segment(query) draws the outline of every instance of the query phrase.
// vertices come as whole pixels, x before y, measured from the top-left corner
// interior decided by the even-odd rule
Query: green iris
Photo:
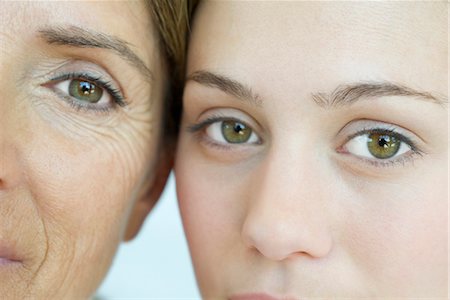
[[[398,151],[402,142],[394,136],[388,134],[382,133],[371,133],[368,137],[368,143],[367,143],[369,151],[374,157],[381,159],[387,159],[393,157]]]
[[[246,125],[242,123],[235,121],[223,121],[222,124],[222,132],[223,136],[227,142],[235,144],[243,143],[247,142],[250,138],[252,133],[252,129]]]
[[[69,88],[69,94],[73,97],[81,101],[92,103],[96,103],[100,100],[102,96],[103,90],[92,83],[88,81],[84,80],[79,80],[75,79],[70,81]]]

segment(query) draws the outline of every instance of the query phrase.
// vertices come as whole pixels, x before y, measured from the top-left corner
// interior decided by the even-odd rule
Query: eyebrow
[[[447,104],[448,100],[447,97],[434,95],[428,92],[415,90],[409,87],[399,84],[391,82],[363,82],[359,83],[355,83],[339,85],[332,93],[313,93],[312,96],[313,101],[320,106],[326,108],[336,108],[340,106],[348,106],[362,99],[392,96],[398,96],[413,97],[417,99],[427,101],[441,105]]]
[[[255,106],[261,106],[262,103],[260,97],[252,91],[252,89],[244,84],[223,75],[216,74],[208,71],[196,71],[188,76],[186,79],[186,82],[191,80],[206,86],[216,88],[226,93],[249,103]]]
[[[108,34],[89,30],[76,26],[63,27],[57,26],[59,27],[48,27],[38,30],[39,36],[45,40],[49,44],[61,45],[84,48],[95,48],[111,50],[117,54],[137,69],[141,74],[150,79],[154,79],[152,72],[145,64],[130,48],[129,43],[121,39]]]
[[[444,96],[440,96],[434,95],[428,92],[415,90],[406,86],[386,81],[381,82],[364,82],[339,85],[332,93],[312,93],[312,100],[321,107],[326,108],[336,108],[340,106],[348,106],[360,100],[364,99],[391,96],[400,96],[413,97],[417,99],[427,101],[441,105],[448,105],[448,99]],[[246,85],[226,76],[207,71],[196,71],[187,77],[186,81],[192,80],[206,86],[220,89],[224,92],[238,98],[249,102],[257,106],[262,106],[262,101],[258,94],[254,93],[251,88]]]

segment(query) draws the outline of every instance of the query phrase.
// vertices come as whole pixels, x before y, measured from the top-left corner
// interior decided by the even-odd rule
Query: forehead
[[[74,26],[107,34],[112,35],[129,43],[129,46],[148,63],[148,52],[154,48],[155,40],[152,22],[150,14],[142,1],[37,1],[35,2],[4,2],[0,3],[0,11],[2,27],[1,32],[7,36],[12,36],[19,37],[24,40],[30,40],[36,35],[38,30],[46,27],[59,26],[63,27],[68,26]]]
[[[419,88],[447,94],[447,30],[447,9],[445,3],[404,2],[267,2],[221,1],[203,3],[196,16],[189,56],[189,71],[206,68],[219,70],[223,72],[233,72],[234,76],[245,79],[252,76],[252,82],[276,82],[280,90],[285,91],[287,87],[282,85],[291,84],[294,79],[299,84],[316,89],[326,88],[324,82],[334,86],[339,83],[366,80],[391,80],[410,84]]]

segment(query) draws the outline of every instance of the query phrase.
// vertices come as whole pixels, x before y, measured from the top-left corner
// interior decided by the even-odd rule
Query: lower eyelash
[[[196,134],[195,132],[195,136],[198,141],[198,142],[203,143],[208,146],[211,147],[215,148],[222,151],[226,151],[231,149],[231,147],[230,146],[226,144],[222,144],[214,142],[210,139],[201,135],[201,132],[197,132]]]
[[[82,112],[93,113],[97,114],[102,115],[108,114],[111,110],[111,108],[112,107],[95,105],[84,103],[73,98],[72,97],[65,94],[56,89],[56,90],[53,91],[58,94],[58,96],[64,100],[69,106],[77,112]]]
[[[93,111],[97,113],[104,114],[108,113],[111,109],[110,107],[98,106],[92,107],[92,106],[88,104],[84,104],[81,102],[75,100],[68,96],[64,95],[65,96],[62,96],[70,106],[78,112],[83,111],[88,112]]]
[[[409,163],[413,163],[416,157],[422,157],[423,153],[419,151],[411,150],[412,153],[408,154],[404,154],[397,158],[391,159],[381,160],[370,159],[362,157],[357,158],[375,167],[393,167],[397,165],[398,164],[402,164],[400,165],[404,166]]]

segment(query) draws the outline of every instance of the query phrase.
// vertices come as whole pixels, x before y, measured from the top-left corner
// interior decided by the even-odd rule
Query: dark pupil
[[[234,128],[235,133],[242,135],[244,134],[244,132],[245,126],[239,123],[235,123]]]
[[[391,142],[391,138],[388,136],[380,136],[379,140],[378,141],[378,145],[381,147],[385,148],[389,148]]]
[[[87,96],[87,95],[91,94],[95,92],[96,86],[93,84],[89,82],[84,81],[80,81],[79,84],[79,89],[82,94]]]

